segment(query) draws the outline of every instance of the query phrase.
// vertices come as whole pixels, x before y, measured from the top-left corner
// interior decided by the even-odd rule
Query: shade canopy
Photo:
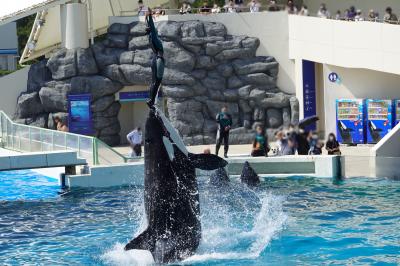
[[[22,63],[44,55],[61,46],[61,23],[60,6],[63,4],[77,1],[65,0],[13,0],[8,2],[0,10],[0,25],[5,24],[36,13],[36,18],[27,46],[23,52],[20,61]],[[88,10],[89,28],[88,27],[89,36],[95,37],[106,32],[109,22],[109,16],[129,16],[136,15],[137,9],[137,0],[80,0],[88,6]],[[164,4],[168,0],[144,0],[145,5],[154,6]]]

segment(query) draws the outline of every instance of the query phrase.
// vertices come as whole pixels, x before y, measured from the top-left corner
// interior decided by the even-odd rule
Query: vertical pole
[[[31,127],[29,127],[29,151],[32,151],[32,140],[31,131]]]

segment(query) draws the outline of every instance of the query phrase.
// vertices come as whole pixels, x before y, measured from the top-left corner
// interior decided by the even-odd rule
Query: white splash
[[[270,194],[267,194],[260,197],[261,207],[254,219],[252,228],[248,231],[243,230],[243,228],[227,227],[226,223],[221,229],[220,227],[208,228],[203,232],[203,239],[206,238],[208,243],[201,248],[205,251],[194,255],[184,261],[184,264],[190,264],[194,262],[200,262],[212,260],[232,260],[255,259],[261,255],[261,254],[269,244],[274,236],[276,236],[284,227],[287,220],[287,216],[283,211],[282,205],[284,198]],[[222,251],[216,250],[211,246],[217,246],[224,247],[235,246],[242,242],[251,243],[243,250],[238,251],[220,250]],[[211,252],[207,251],[214,250]]]
[[[152,265],[155,263],[151,253],[146,250],[133,250],[125,251],[123,243],[117,243],[111,249],[107,251],[101,256],[101,260],[108,265],[123,266],[143,266]]]

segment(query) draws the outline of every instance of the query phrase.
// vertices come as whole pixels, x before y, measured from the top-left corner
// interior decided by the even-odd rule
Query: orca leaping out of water
[[[248,185],[249,186],[255,186],[259,185],[260,181],[260,179],[256,172],[255,171],[250,165],[248,161],[247,160],[244,164],[240,178],[242,183],[244,183]]]
[[[145,211],[148,223],[148,228],[136,237],[125,246],[125,250],[136,249],[142,249],[149,250],[152,254],[156,263],[169,263],[184,259],[194,254],[200,242],[201,236],[200,210],[198,186],[196,178],[195,169],[212,170],[227,166],[227,162],[218,156],[210,154],[193,154],[188,152],[177,132],[161,112],[157,110],[151,109],[145,125],[145,141],[144,156],[145,164],[144,197]]]

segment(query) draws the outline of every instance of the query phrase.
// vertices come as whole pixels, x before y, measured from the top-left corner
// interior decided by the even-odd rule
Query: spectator
[[[277,155],[279,156],[290,155],[294,155],[296,151],[295,145],[296,147],[295,141],[289,132],[285,134],[281,131],[280,131],[278,132],[277,132],[276,136],[277,142],[276,140],[277,148]]]
[[[145,15],[148,10],[148,9],[145,5],[144,7],[143,0],[139,0],[138,3],[138,16],[145,16]]]
[[[211,13],[216,14],[221,12],[221,8],[215,3],[213,6],[212,10],[211,8]]]
[[[349,9],[347,9],[344,11],[344,15],[342,19],[347,20],[348,20],[349,12],[350,12]]]
[[[224,157],[227,158],[227,155],[229,147],[229,134],[232,124],[232,118],[230,114],[229,115],[227,106],[224,106],[221,110],[221,112],[216,116],[216,120],[218,123],[218,127],[216,145],[216,155],[218,155],[220,147],[222,143],[223,140],[224,142]]]
[[[206,148],[205,150],[204,148],[203,154],[211,154],[211,152],[210,148]]]
[[[229,0],[228,4],[224,6],[226,12],[229,13],[236,13],[237,11],[235,3],[234,4],[233,0]]]
[[[69,130],[68,126],[64,123],[61,118],[57,116],[54,118],[54,122],[56,126],[56,129],[59,131],[66,132],[70,131]]]
[[[287,4],[286,9],[289,15],[290,14],[297,14],[297,9],[292,0],[288,0]]]
[[[277,131],[275,135],[276,141],[277,155],[281,155],[282,151],[283,139],[284,135],[282,131],[278,131],[278,133]]]
[[[386,10],[386,12],[383,18],[385,23],[387,23],[396,24],[398,21],[398,19],[396,15],[392,12],[392,8],[391,7],[387,7]]]
[[[349,9],[349,11],[347,15],[347,19],[350,20],[355,20],[355,18],[357,14],[354,6],[351,6]]]
[[[204,5],[199,8],[199,12],[202,14],[209,14],[211,12],[211,8],[209,7],[207,2],[205,2],[202,4]]]
[[[320,6],[317,16],[321,18],[330,18],[330,13],[327,9],[325,4],[323,2]]]
[[[251,13],[259,12],[260,8],[260,4],[258,0],[252,0],[249,4],[250,7],[249,8]]]
[[[371,9],[368,14],[368,20],[371,21],[376,21],[378,20],[378,16],[376,12],[372,9]]]
[[[159,6],[155,7],[153,10],[153,14],[158,17],[158,16],[163,15],[165,15],[165,10],[163,9]]]
[[[337,10],[335,17],[336,20],[341,20],[342,19],[341,12],[340,10]]]
[[[326,150],[328,151],[328,155],[341,155],[340,146],[338,142],[334,133],[330,133],[328,137],[328,139],[326,143]]]
[[[188,2],[184,2],[182,5],[182,7],[180,9],[180,14],[187,14],[192,13],[191,6]]]
[[[304,4],[299,12],[299,15],[304,16],[309,16],[309,14],[308,7],[305,5]]]
[[[268,6],[268,11],[272,11],[272,12],[276,11],[280,11],[280,9],[278,5],[277,5],[275,0],[270,0]]]
[[[256,129],[256,134],[255,138],[253,142],[253,148],[251,154],[252,157],[257,157],[266,156],[267,158],[270,148],[268,142],[263,129],[261,126],[257,126]]]
[[[312,134],[309,140],[309,144],[310,148],[308,154],[311,155],[321,155],[322,153],[322,149],[323,145],[319,140],[317,135],[314,135]]]
[[[130,145],[132,149],[131,157],[140,156],[141,156],[142,135],[141,129],[142,128],[138,127],[132,131],[126,136],[127,140]]]
[[[244,2],[242,1],[244,0],[236,0],[234,1],[236,9],[235,13],[236,12],[241,12],[243,7]]]
[[[310,149],[310,145],[309,144],[312,136],[312,132],[305,131],[303,130],[299,130],[299,132],[296,136],[297,146],[297,150],[299,155],[307,155]]]
[[[359,8],[356,12],[356,15],[354,19],[356,21],[363,21],[364,19],[362,13],[362,12]]]

